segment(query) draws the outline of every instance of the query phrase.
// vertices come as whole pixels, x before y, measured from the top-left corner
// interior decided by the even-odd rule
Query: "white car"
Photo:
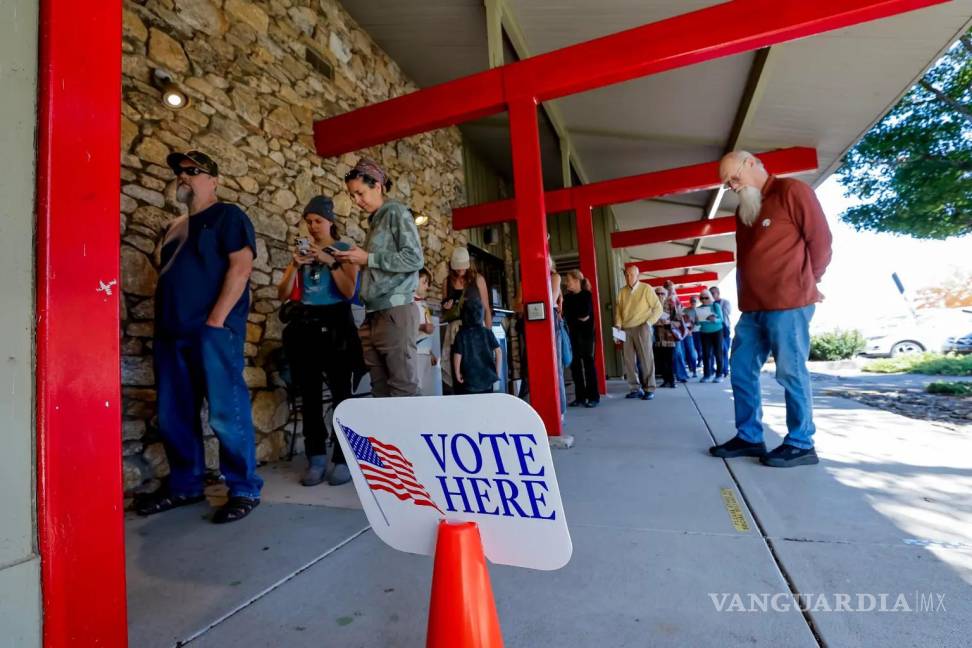
[[[930,351],[939,352],[943,351],[947,338],[955,335],[956,328],[965,325],[972,325],[972,310],[957,308],[955,309],[931,309],[918,311],[917,319],[909,315],[887,320],[875,330],[865,334],[866,346],[861,355],[870,356],[895,357],[902,355]]]

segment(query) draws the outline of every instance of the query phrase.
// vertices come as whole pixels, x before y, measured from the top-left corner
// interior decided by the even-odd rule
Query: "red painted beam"
[[[708,220],[700,220],[626,231],[613,232],[611,236],[611,244],[614,249],[675,241],[686,239],[704,238],[728,234],[734,234],[736,230],[736,216],[729,216]]]
[[[545,199],[548,214],[571,210],[578,206],[589,205],[595,207],[629,202],[662,196],[706,190],[717,188],[721,183],[719,175],[719,161],[708,162],[545,192]],[[515,220],[515,200],[509,199],[453,209],[453,229],[465,229]],[[818,169],[817,151],[813,148],[792,147],[768,152],[757,155],[770,174],[784,176]]]
[[[689,296],[698,294],[707,286],[696,285],[698,286],[681,286],[676,288],[676,292],[680,297],[685,296]],[[650,279],[642,279],[640,282],[655,286],[653,285]]]
[[[734,252],[724,252],[716,252],[693,255],[688,255],[627,263],[626,266],[634,265],[642,272],[652,272],[664,270],[681,269],[708,266],[735,262]]]
[[[125,647],[127,640],[125,563],[120,439],[121,416],[119,334],[119,232],[118,223],[122,1],[41,0],[40,10],[38,87],[36,329],[37,522],[43,597],[43,638],[45,648],[76,646]]]
[[[653,277],[643,281],[653,286],[662,286],[668,281],[672,281],[676,286],[676,290],[682,290],[678,286],[682,284],[703,282],[718,281],[719,277],[718,273],[714,272],[702,272],[677,276],[663,277]]]
[[[314,136],[318,155],[330,157],[445,126],[457,124],[501,111],[509,104],[509,96],[528,96],[544,101],[772,45],[941,3],[946,0],[822,0],[780,3],[775,0],[734,0],[565,48],[432,87],[315,123]]]

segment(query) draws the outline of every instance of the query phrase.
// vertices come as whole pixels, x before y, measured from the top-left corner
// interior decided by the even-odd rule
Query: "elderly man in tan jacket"
[[[626,286],[622,288],[617,297],[614,325],[625,333],[623,352],[626,375],[630,390],[625,398],[632,399],[653,400],[656,387],[654,360],[652,346],[652,327],[662,314],[662,306],[652,287],[639,281],[640,272],[636,266],[632,265],[625,268]],[[639,377],[638,368],[639,362],[642,373]]]

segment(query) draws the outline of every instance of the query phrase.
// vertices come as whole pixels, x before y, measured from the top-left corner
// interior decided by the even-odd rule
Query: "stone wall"
[[[346,238],[361,244],[367,217],[353,206],[340,181],[358,156],[349,154],[337,159],[320,159],[313,150],[312,121],[415,90],[400,69],[355,23],[336,0],[124,0],[122,147],[121,155],[122,375],[124,402],[123,445],[126,494],[154,489],[168,469],[158,436],[151,351],[158,246],[166,225],[184,209],[174,199],[174,180],[164,161],[169,152],[197,148],[210,154],[221,165],[221,199],[240,204],[251,217],[258,235],[258,251],[252,281],[252,305],[247,333],[245,377],[252,392],[259,461],[279,459],[289,442],[283,429],[288,416],[285,393],[267,358],[282,343],[275,285],[289,259],[304,203],[319,192],[334,196],[339,225]],[[461,139],[456,129],[445,129],[361,152],[382,162],[396,182],[391,193],[430,219],[421,229],[428,266],[440,286],[452,247],[465,244],[466,234],[450,230],[450,207],[464,203]],[[165,69],[190,99],[190,106],[175,112],[163,106],[151,76],[155,68]],[[206,440],[208,466],[217,466],[217,443],[209,433]]]

